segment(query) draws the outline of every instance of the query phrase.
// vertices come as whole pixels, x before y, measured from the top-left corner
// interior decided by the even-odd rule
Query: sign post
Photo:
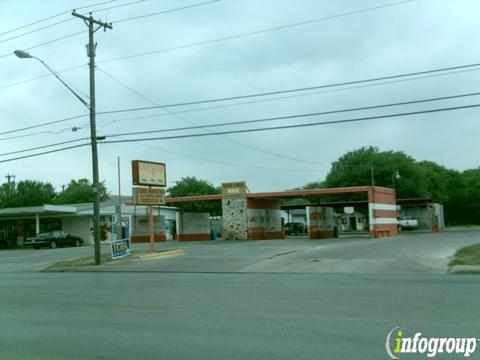
[[[153,252],[154,252],[154,225],[153,206],[151,205],[148,206],[149,212],[149,222],[150,240],[150,251]]]
[[[132,175],[134,188],[133,189],[133,201],[135,205],[148,205],[148,210],[150,239],[150,251],[154,252],[155,233],[154,226],[154,213],[153,205],[165,205],[165,199],[166,175],[165,164],[138,160],[134,160],[132,163]]]

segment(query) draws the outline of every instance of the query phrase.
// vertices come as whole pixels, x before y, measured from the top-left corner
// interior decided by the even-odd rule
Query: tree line
[[[480,168],[459,171],[447,168],[431,161],[419,161],[400,151],[381,151],[376,147],[369,146],[348,152],[332,163],[331,168],[325,179],[305,184],[302,188],[306,189],[373,185],[395,188],[398,198],[430,198],[444,205],[445,215],[447,225],[459,225],[480,224]],[[0,186],[0,208],[57,204],[85,203],[93,201],[92,185],[88,179],[70,180],[67,187],[58,193],[50,183],[33,180],[24,180],[17,183],[8,181]],[[167,195],[173,197],[220,194],[222,189],[205,180],[194,177],[184,177],[167,189]],[[191,212],[208,212],[213,215],[221,215],[221,204],[217,202],[205,202],[180,205],[183,211]],[[105,184],[101,182],[100,191],[101,202],[109,197]],[[346,200],[346,196],[339,199],[331,197],[327,201]],[[350,200],[355,200],[354,195]]]
[[[348,152],[333,162],[325,179],[305,184],[301,189],[326,188],[372,185],[395,188],[398,199],[407,198],[429,198],[444,205],[445,217],[447,225],[459,225],[480,224],[480,168],[461,171],[450,169],[431,161],[418,161],[401,151],[381,151],[376,147],[369,146]],[[185,177],[168,189],[169,196],[184,196],[217,194],[221,193],[221,188],[206,181],[192,177]],[[182,206],[185,211],[203,211],[221,215],[221,204],[213,202],[211,203],[187,204]],[[322,201],[358,200],[354,195],[348,196],[323,198]],[[299,202],[306,203],[304,199],[298,199]],[[320,199],[309,199],[313,202]]]
[[[348,152],[332,163],[331,168],[325,180],[306,184],[303,188],[321,188],[368,185],[374,185],[395,188],[397,199],[408,198],[430,198],[444,205],[445,217],[448,225],[480,224],[480,168],[459,171],[447,168],[431,161],[418,161],[404,153],[400,151],[381,151],[376,147],[363,147],[356,150]]]
[[[76,180],[72,179],[67,186],[57,192],[51,183],[34,180],[9,181],[4,183],[0,186],[0,208],[12,208],[19,207],[38,206],[46,204],[63,204],[86,203],[93,201],[93,188],[91,182],[87,179],[80,179]],[[101,201],[105,201],[109,196],[104,183],[102,182],[99,189]]]

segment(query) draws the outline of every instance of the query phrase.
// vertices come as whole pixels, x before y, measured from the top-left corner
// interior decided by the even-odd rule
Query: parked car
[[[398,221],[398,226],[400,230],[411,230],[415,229],[418,225],[418,221],[417,219],[409,218],[400,218]]]
[[[25,239],[25,246],[33,246],[33,248],[38,249],[42,247],[49,247],[53,249],[57,247],[61,247],[65,245],[77,246],[77,247],[82,245],[83,241],[81,238],[74,236],[62,231],[53,231],[49,232],[41,233],[34,237]]]
[[[286,236],[287,235],[291,235],[306,234],[307,230],[305,224],[297,222],[290,222],[292,223],[288,223],[284,224],[284,228]]]

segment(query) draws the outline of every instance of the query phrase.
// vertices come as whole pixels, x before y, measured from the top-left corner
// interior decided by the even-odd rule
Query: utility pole
[[[8,174],[4,177],[7,178],[8,184],[10,184],[11,180],[11,178],[15,179],[15,175],[7,173]]]
[[[372,165],[370,165],[371,179],[371,186],[374,186],[375,185],[374,180],[374,166]]]
[[[98,156],[97,147],[96,124],[95,82],[95,55],[96,45],[94,42],[94,33],[101,28],[106,29],[112,29],[111,23],[106,23],[93,19],[91,12],[89,17],[76,13],[74,9],[72,13],[73,16],[83,19],[89,30],[89,42],[87,46],[87,56],[89,57],[90,83],[90,121],[91,139],[92,159],[93,181],[93,191],[94,199],[93,203],[94,231],[95,264],[98,265],[101,263],[100,235],[100,205],[99,182]]]

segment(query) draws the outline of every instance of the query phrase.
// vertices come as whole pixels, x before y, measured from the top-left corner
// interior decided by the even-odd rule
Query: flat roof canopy
[[[246,193],[246,198],[269,199],[286,199],[291,198],[314,197],[332,195],[363,193],[368,193],[371,189],[393,191],[392,189],[374,186],[358,186],[354,187],[324,188],[323,189],[293,190],[274,192]],[[171,204],[176,204],[196,202],[218,201],[222,200],[222,194],[215,194],[213,195],[206,195],[194,196],[180,197],[166,198],[166,203]]]

